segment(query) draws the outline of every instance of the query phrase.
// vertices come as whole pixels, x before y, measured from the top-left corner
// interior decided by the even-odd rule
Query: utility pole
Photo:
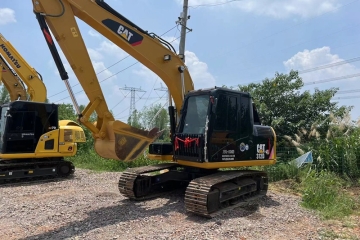
[[[181,33],[179,47],[179,56],[185,63],[185,49],[186,33],[187,29],[190,31],[192,31],[192,29],[187,28],[186,23],[187,25],[187,20],[190,19],[190,16],[188,16],[188,0],[184,0],[183,5],[183,12],[181,12],[180,17],[179,17],[177,22],[176,23],[181,25]]]
[[[135,110],[135,93],[138,92],[145,92],[143,93],[147,92],[141,89],[142,88],[128,87],[127,88],[126,84],[124,88],[120,88],[120,90],[126,90],[131,92],[130,111],[129,109],[129,112],[130,124],[133,124],[133,119],[134,121],[133,117],[132,117]]]

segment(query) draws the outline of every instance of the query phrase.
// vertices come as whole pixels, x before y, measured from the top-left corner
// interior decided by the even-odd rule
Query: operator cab
[[[209,102],[209,95],[201,95],[195,96],[197,95],[193,96],[190,96],[187,100],[187,105],[183,113],[184,116],[181,127],[181,131],[182,133],[193,134],[204,134],[205,132],[205,127],[206,117],[208,112]]]
[[[191,91],[185,97],[181,112],[181,116],[178,124],[172,137],[172,144],[167,145],[154,143],[150,145],[149,154],[163,155],[172,154],[175,160],[181,160],[199,162],[214,162],[235,161],[258,160],[269,160],[274,146],[275,134],[271,127],[261,125],[260,118],[249,93],[223,88],[214,87],[216,88]]]
[[[34,153],[38,142],[41,135],[49,131],[58,129],[58,106],[54,104],[48,104],[24,101],[13,101],[5,104],[1,106],[0,123],[0,153],[4,154],[19,153]]]

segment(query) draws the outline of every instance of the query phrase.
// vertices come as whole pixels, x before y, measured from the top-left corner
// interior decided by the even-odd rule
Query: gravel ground
[[[1,239],[148,239],[239,239],[243,240],[258,239],[319,239],[318,233],[324,226],[319,219],[309,212],[299,207],[299,197],[284,193],[269,191],[267,196],[252,205],[245,208],[238,208],[212,219],[205,219],[185,212],[184,207],[183,193],[179,192],[172,193],[167,196],[143,202],[131,202],[119,194],[117,187],[117,182],[121,173],[95,173],[85,170],[77,169],[74,178],[63,181],[40,183],[28,185],[4,186],[0,188],[0,231]]]

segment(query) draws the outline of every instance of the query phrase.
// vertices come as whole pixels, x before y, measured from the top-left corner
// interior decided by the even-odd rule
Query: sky
[[[298,70],[305,84],[302,90],[327,89],[338,86],[340,92],[332,99],[341,105],[355,106],[351,113],[353,119],[360,118],[360,34],[358,9],[360,9],[360,0],[238,0],[189,0],[189,18],[186,26],[192,30],[186,34],[186,64],[194,82],[194,89],[226,85],[233,86],[254,82],[258,83],[265,78],[272,78],[277,73],[288,73],[291,69]],[[166,86],[161,79],[131,56],[124,59],[128,54],[86,24],[78,20],[79,27],[87,47],[91,60],[109,107],[117,120],[126,121],[129,116],[130,100],[130,91],[124,88],[142,89],[135,92],[135,106],[139,111],[145,106],[161,103],[166,107],[167,99]],[[47,89],[50,102],[59,103],[72,103],[64,83],[61,79],[33,12],[32,0],[0,0],[0,32],[43,77]],[[143,29],[161,36],[172,43],[177,51],[179,47],[180,26],[175,23],[183,9],[183,0],[105,0],[106,3]],[[79,104],[87,104],[88,100],[64,56],[61,55]]]

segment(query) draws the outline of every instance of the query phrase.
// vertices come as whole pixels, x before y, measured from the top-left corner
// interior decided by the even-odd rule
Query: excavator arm
[[[11,99],[15,100],[20,98],[22,100],[26,98],[26,94],[24,94],[24,87],[18,77],[24,82],[27,87],[27,92],[30,96],[30,100],[36,102],[45,102],[47,93],[46,88],[43,82],[39,73],[26,62],[23,58],[16,50],[9,41],[6,40],[3,35],[0,34],[0,66],[7,71],[2,72],[2,79],[6,88],[7,88],[10,94]]]
[[[32,0],[35,14],[52,55],[62,78],[65,82],[76,109],[78,109],[75,97],[68,82],[68,77],[49,30],[50,29],[86,94],[89,100],[89,104],[79,115],[80,122],[92,132],[95,139],[95,150],[101,157],[122,160],[134,160],[159,134],[157,129],[146,131],[135,128],[120,121],[115,120],[108,107],[81,34],[75,19],[77,17],[96,30],[116,45],[132,56],[160,77],[167,86],[174,102],[178,117],[184,97],[187,92],[194,89],[193,83],[189,73],[183,62],[171,45],[156,35],[146,32],[117,12],[102,0]],[[87,120],[94,111],[97,113],[97,122],[93,124]]]
[[[25,86],[24,85],[15,72],[13,72],[11,68],[8,65],[2,56],[0,54],[0,70],[1,68],[0,75],[0,79],[9,93],[10,99],[11,101],[20,100],[25,100],[27,99]]]

